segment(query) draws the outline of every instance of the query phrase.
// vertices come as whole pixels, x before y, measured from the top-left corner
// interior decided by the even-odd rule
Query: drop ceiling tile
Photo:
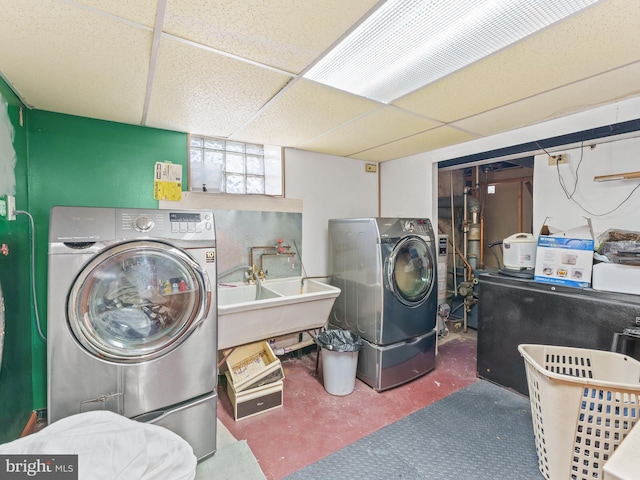
[[[625,0],[610,0],[598,4],[558,24],[548,28],[452,75],[403,98],[393,103],[401,107],[444,122],[451,122],[550,90],[638,60],[640,49],[640,2],[629,2]]]
[[[280,0],[257,1],[219,0],[168,0],[164,31],[173,35],[212,47],[225,52],[293,73],[299,73],[327,49],[347,30],[376,4],[378,0],[349,0],[300,1]]]
[[[309,149],[317,152],[341,156],[346,156],[384,144],[400,138],[408,137],[417,133],[426,131],[440,125],[439,123],[415,115],[391,106],[384,106],[372,112],[297,146],[301,149]]]
[[[128,20],[132,21],[153,29],[155,24],[155,17],[159,0],[137,0],[133,1],[123,0],[75,0],[75,3],[89,7]]]
[[[279,145],[289,147],[301,144],[337,126],[350,121],[378,108],[381,104],[306,80],[300,79],[285,90],[260,112],[252,122],[232,135],[232,139],[251,141],[258,143]]]
[[[453,126],[485,136],[491,135],[561,117],[627,98],[638,96],[640,92],[638,81],[640,77],[640,62],[610,72],[517,102],[450,124]]]
[[[1,0],[2,24],[0,31],[0,67],[4,76],[16,90],[26,104],[42,110],[127,123],[139,123],[143,107],[151,45],[151,32],[111,18],[57,1],[17,2]]]
[[[404,157],[472,140],[478,137],[447,126],[442,126],[422,133],[377,147],[348,157],[362,160],[380,162]]]
[[[289,76],[219,55],[205,49],[166,38],[162,38],[146,123],[149,126],[212,136],[226,137],[241,126],[290,80]]]

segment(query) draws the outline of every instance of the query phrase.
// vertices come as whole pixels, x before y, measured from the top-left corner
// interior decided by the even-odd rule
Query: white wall
[[[547,224],[563,230],[586,225],[585,217],[590,217],[595,235],[611,228],[640,231],[640,188],[633,192],[640,184],[640,179],[615,181],[600,183],[594,182],[594,176],[640,171],[640,138],[598,144],[595,148],[584,147],[556,152],[567,154],[570,163],[556,166],[549,166],[547,154],[536,155],[534,169],[534,228],[537,233],[548,217]],[[561,181],[565,186],[566,192],[562,189]]]
[[[289,198],[302,199],[302,260],[307,276],[328,275],[328,220],[333,218],[377,217],[378,195],[378,175],[365,171],[365,162],[346,158],[303,151],[295,149],[285,149],[285,196]]]
[[[432,164],[422,153],[401,159],[384,162],[380,164],[381,179],[380,194],[381,198],[380,205],[380,217],[422,217],[431,218],[433,214],[433,181]]]

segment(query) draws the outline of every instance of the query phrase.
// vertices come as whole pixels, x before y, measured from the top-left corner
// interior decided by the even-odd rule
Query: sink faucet
[[[266,272],[262,269],[255,265],[253,265],[252,270],[252,275],[256,281],[256,282],[260,281],[264,281],[266,278]]]
[[[264,280],[265,276],[263,271],[259,270],[257,266],[238,265],[218,274],[218,280],[219,280],[236,272],[241,271],[245,271],[245,277],[250,281],[252,277],[256,283],[256,295],[255,299],[258,300],[261,296],[261,287],[262,289],[261,281]]]
[[[262,280],[265,280],[265,275],[263,271],[258,269],[258,267],[254,265],[250,267],[242,265],[230,270],[219,276],[219,277],[223,276],[228,273],[232,273],[232,271],[244,271],[244,281],[247,283],[251,283],[254,281],[257,283]]]

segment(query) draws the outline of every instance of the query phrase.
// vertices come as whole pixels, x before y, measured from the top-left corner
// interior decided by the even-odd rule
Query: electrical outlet
[[[6,195],[7,220],[12,221],[16,219],[15,212],[15,197],[10,195]]]
[[[365,165],[365,171],[375,173],[377,170],[377,166],[378,165],[369,163]]]
[[[0,199],[0,217],[4,218],[7,220],[12,221],[16,219],[15,214],[15,197],[10,195],[6,195]]]
[[[550,166],[554,166],[568,163],[568,157],[565,153],[560,155],[550,156],[548,158],[548,165]]]

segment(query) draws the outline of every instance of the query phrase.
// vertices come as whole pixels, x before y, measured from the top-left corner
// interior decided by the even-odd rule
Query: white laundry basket
[[[603,465],[635,424],[640,414],[640,362],[621,354],[606,351],[545,345],[521,344],[518,348],[525,362],[536,447],[540,472],[549,480],[597,480],[603,478]]]

